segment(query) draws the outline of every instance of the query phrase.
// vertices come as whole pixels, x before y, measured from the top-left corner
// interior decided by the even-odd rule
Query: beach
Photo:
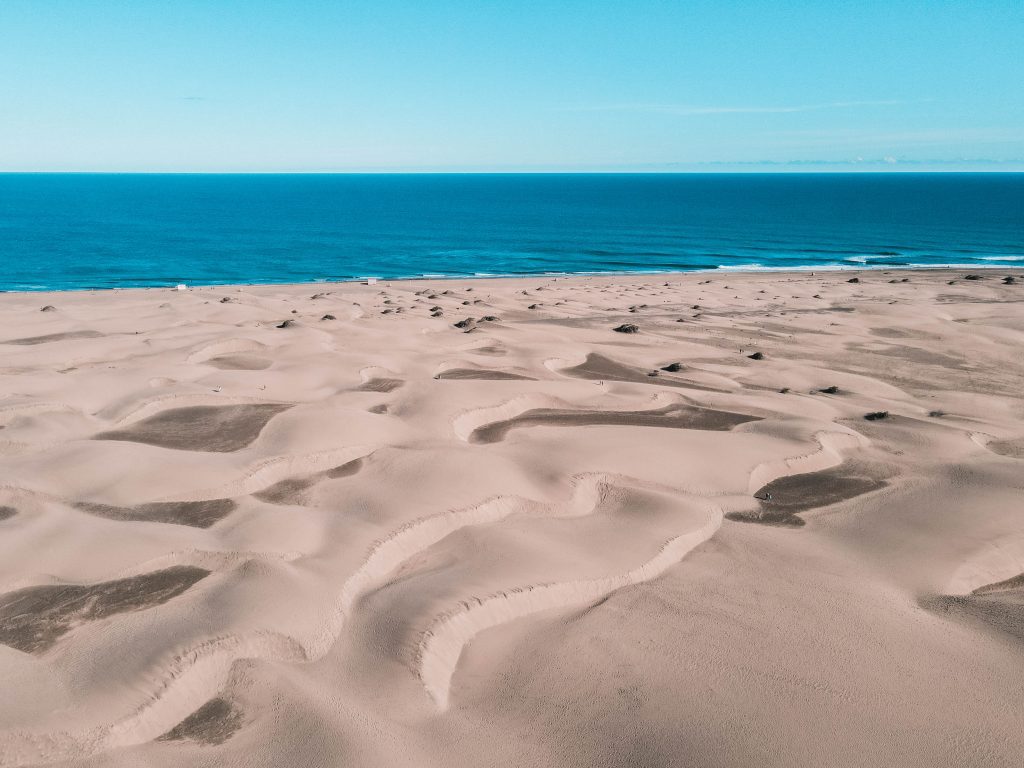
[[[151,766],[1017,766],[1024,754],[1024,530],[1024,269],[730,272],[221,286],[0,294],[0,765]]]

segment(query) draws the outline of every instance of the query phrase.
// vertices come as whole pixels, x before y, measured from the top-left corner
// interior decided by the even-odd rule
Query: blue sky
[[[645,170],[887,170],[958,169],[1024,170],[1024,1],[837,2],[684,2],[518,2],[338,2],[234,0],[1,0],[0,10],[0,170],[52,171]]]

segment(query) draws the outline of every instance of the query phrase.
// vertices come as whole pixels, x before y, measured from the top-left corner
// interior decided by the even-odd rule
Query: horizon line
[[[366,170],[62,170],[0,170],[0,176],[29,175],[157,175],[163,176],[238,175],[342,176],[379,175],[440,175],[461,176],[478,175],[573,175],[577,176],[620,175],[670,176],[675,175],[721,175],[909,175],[918,174],[939,175],[946,174],[1003,175],[1024,174],[1024,162],[1009,168],[923,168],[918,167],[846,169],[796,167],[798,168],[707,170],[464,170],[411,170],[407,169],[387,170],[382,169]]]

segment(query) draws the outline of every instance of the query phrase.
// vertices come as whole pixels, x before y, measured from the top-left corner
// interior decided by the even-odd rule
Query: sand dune
[[[1015,765],[1024,751],[1019,709],[1024,631],[1024,541],[1020,528],[1024,295],[1019,284],[961,280],[955,271],[885,274],[821,273],[591,277],[126,291],[0,296],[0,314],[8,329],[0,370],[0,766],[446,765]]]

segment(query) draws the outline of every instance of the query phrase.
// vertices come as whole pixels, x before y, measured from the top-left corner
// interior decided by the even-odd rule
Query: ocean
[[[386,278],[657,272],[704,270],[811,269],[958,265],[967,268],[1024,266],[1024,174],[871,174],[603,175],[546,174],[192,175],[5,174],[0,175],[0,290],[104,289],[117,287],[302,282]]]

